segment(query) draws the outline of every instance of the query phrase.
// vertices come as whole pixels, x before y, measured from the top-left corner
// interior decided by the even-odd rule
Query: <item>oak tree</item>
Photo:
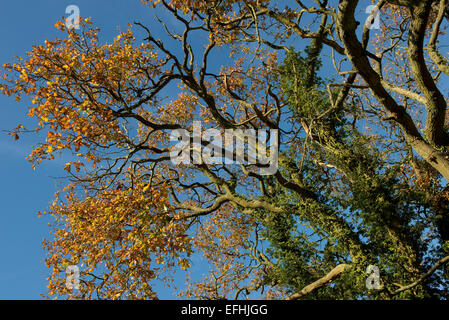
[[[141,2],[150,12],[156,5],[174,18],[175,23],[156,18],[166,34],[159,40],[153,32],[154,24],[136,21],[126,31],[120,32],[110,44],[99,41],[99,31],[88,18],[81,21],[81,30],[67,29],[62,21],[56,25],[65,35],[32,48],[26,56],[6,65],[0,88],[3,93],[18,100],[30,96],[28,116],[37,120],[34,130],[19,125],[10,133],[15,139],[28,130],[45,134],[45,139],[27,157],[34,166],[64,151],[74,158],[64,166],[69,178],[46,213],[55,217],[51,237],[43,242],[48,254],[46,262],[51,271],[48,296],[72,296],[80,298],[137,299],[158,298],[152,286],[154,279],[170,282],[177,269],[189,270],[194,256],[201,255],[209,264],[209,273],[202,279],[186,278],[188,285],[178,294],[195,298],[382,299],[448,298],[449,224],[449,135],[446,116],[448,100],[444,84],[449,74],[449,61],[439,42],[448,23],[448,0],[379,0],[369,16],[364,13],[368,3],[354,0],[277,1],[261,0],[146,0]],[[238,164],[197,162],[173,163],[170,153],[174,147],[170,139],[173,130],[194,131],[195,121],[201,121],[201,130],[278,129],[278,171],[268,175],[260,174],[261,164]],[[72,293],[65,285],[65,267],[79,264],[81,273],[80,292]],[[380,268],[380,287],[374,291],[366,287],[368,265]],[[379,11],[382,18],[378,31],[371,28]]]

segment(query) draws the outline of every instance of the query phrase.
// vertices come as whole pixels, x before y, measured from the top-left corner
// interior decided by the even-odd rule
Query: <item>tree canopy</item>
[[[447,114],[449,61],[439,42],[448,23],[448,0],[379,0],[369,16],[364,10],[371,3],[352,0],[277,1],[261,0],[146,0],[141,2],[151,12],[155,6],[167,13],[155,20],[166,33],[159,40],[148,21],[132,21],[128,30],[120,31],[111,43],[102,42],[92,20],[82,19],[80,29],[68,29],[62,20],[55,25],[64,35],[33,47],[27,55],[5,65],[0,91],[17,99],[31,97],[28,116],[37,120],[35,129],[18,125],[10,134],[16,139],[25,132],[41,132],[45,138],[27,157],[34,166],[64,151],[74,159],[66,164],[67,182],[45,213],[54,217],[51,237],[43,241],[50,273],[47,296],[67,296],[88,299],[157,299],[153,280],[171,281],[176,270],[190,270],[194,255],[201,255],[209,264],[209,273],[202,279],[186,277],[187,286],[179,291],[180,296],[207,299],[258,297],[273,299],[448,299],[449,223],[449,138]],[[278,144],[277,171],[262,175],[260,163],[208,163],[204,161],[174,163],[171,156],[174,146],[170,138],[174,130],[193,131],[198,120],[202,130],[277,130],[278,135],[265,138]],[[65,286],[65,270],[68,265],[80,265],[80,291],[73,292]],[[379,267],[380,287],[372,290],[366,284],[370,264]],[[372,28],[378,11],[382,17],[378,31]]]

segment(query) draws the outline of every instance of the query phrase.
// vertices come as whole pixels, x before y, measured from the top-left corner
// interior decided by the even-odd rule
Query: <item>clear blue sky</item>
[[[63,176],[63,159],[43,163],[34,171],[25,158],[38,140],[38,136],[24,135],[16,142],[1,130],[10,130],[19,123],[26,124],[26,113],[28,98],[19,103],[0,94],[1,115],[0,120],[0,287],[0,299],[41,299],[41,294],[46,292],[46,279],[48,272],[44,263],[45,253],[41,247],[41,240],[49,235],[48,217],[37,218],[37,212],[46,208],[50,203],[57,188],[57,176]],[[137,1],[110,0],[106,1],[91,1],[79,0],[73,1],[51,0],[32,1],[26,0],[10,0],[0,2],[0,36],[2,43],[0,50],[0,65],[13,60],[14,55],[23,56],[33,45],[42,44],[46,38],[53,39],[62,35],[54,26],[56,21],[65,15],[66,6],[74,4],[80,8],[82,17],[91,17],[95,25],[101,28],[101,37],[107,41],[117,34],[117,25],[124,29],[135,20],[150,24],[154,22],[154,12],[145,8]],[[162,289],[160,298],[171,298],[171,289]]]

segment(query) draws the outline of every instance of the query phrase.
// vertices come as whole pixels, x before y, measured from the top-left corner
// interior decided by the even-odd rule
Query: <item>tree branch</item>
[[[320,288],[333,281],[338,277],[347,269],[351,266],[347,264],[341,264],[339,265],[338,265],[327,274],[323,277],[316,281],[310,284],[305,287],[299,292],[292,295],[286,298],[286,300],[296,300],[301,298]]]

